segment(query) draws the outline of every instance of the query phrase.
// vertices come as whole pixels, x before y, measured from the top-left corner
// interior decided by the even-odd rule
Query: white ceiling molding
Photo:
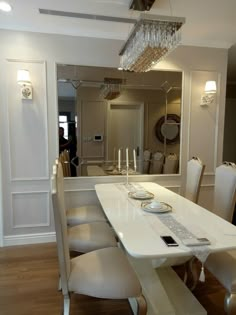
[[[98,15],[92,14],[88,14],[72,12],[62,11],[53,10],[43,9],[39,8],[39,13],[42,14],[57,16],[69,17],[74,18],[87,19],[92,20],[103,21],[112,22],[131,23],[131,24],[136,22],[136,19],[126,18],[117,17],[111,16]]]

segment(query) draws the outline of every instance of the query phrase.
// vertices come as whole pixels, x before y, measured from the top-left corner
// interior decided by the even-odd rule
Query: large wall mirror
[[[179,172],[181,114],[182,78],[182,73],[170,71],[152,71],[145,73],[124,72],[113,68],[67,65],[57,64],[58,91],[59,135],[59,149],[60,159],[63,163],[65,176],[109,176],[122,174],[126,164],[126,148],[129,148],[129,173],[134,174],[171,174]],[[117,170],[118,162],[118,151],[120,152],[121,170]],[[134,169],[134,149],[136,154],[136,173]]]

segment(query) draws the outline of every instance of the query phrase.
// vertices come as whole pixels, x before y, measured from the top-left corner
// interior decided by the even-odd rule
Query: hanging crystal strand
[[[205,282],[205,275],[204,268],[204,264],[202,263],[201,271],[199,279],[200,282]]]

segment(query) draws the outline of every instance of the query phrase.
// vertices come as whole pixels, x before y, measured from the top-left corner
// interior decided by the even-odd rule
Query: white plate
[[[142,192],[144,193],[138,192],[129,192],[128,194],[131,198],[140,200],[153,199],[154,197],[154,195],[152,193],[148,192]]]
[[[156,208],[155,206],[154,208],[153,203],[149,202],[143,202],[141,206],[143,210],[148,212],[155,213],[164,213],[172,211],[172,207],[168,204],[163,202],[160,202],[160,206],[159,203]]]

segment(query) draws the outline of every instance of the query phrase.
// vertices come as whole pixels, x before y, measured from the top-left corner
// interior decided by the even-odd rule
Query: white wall
[[[1,108],[0,123],[1,145],[2,193],[2,209],[4,221],[4,244],[8,245],[22,243],[53,240],[54,230],[52,215],[50,208],[50,183],[49,179],[53,162],[57,155],[58,147],[57,110],[56,63],[75,64],[114,67],[118,66],[118,53],[122,43],[121,41],[86,38],[7,31],[0,31],[1,40],[0,63],[0,98]],[[211,206],[211,197],[214,179],[214,168],[222,159],[226,75],[227,51],[222,49],[183,47],[178,47],[159,68],[174,70],[183,70],[183,109],[182,122],[181,175],[169,176],[158,176],[142,177],[142,180],[155,180],[177,192],[184,183],[186,161],[194,154],[200,154],[202,159],[207,161],[208,174],[204,178],[200,202],[204,205]],[[85,202],[97,201],[94,189],[94,183],[101,182],[114,181],[118,178],[109,177],[105,178],[75,178],[66,180],[67,200],[69,206]],[[16,82],[16,69],[21,66],[28,67],[31,73],[35,97],[32,102],[23,103],[19,98],[18,89]],[[206,110],[198,106],[205,81],[217,77],[218,85],[217,100],[213,107]],[[212,143],[209,155],[205,150]],[[199,133],[201,138],[199,143]]]

